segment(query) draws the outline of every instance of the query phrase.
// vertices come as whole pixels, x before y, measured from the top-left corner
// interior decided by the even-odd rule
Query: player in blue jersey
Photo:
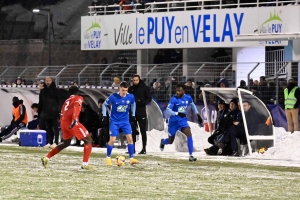
[[[110,97],[106,99],[102,106],[103,119],[102,121],[103,125],[106,125],[110,122],[106,114],[107,106],[111,104],[110,125],[110,139],[107,145],[107,154],[106,163],[108,166],[112,166],[111,154],[116,137],[119,135],[120,128],[126,136],[128,144],[128,149],[130,160],[130,164],[138,164],[139,162],[138,160],[133,158],[134,152],[134,147],[133,143],[132,134],[131,123],[134,123],[136,121],[135,118],[136,107],[135,100],[134,96],[128,92],[128,86],[126,82],[121,82],[119,86],[119,92],[113,93]],[[132,114],[129,120],[129,115],[130,105]]]
[[[197,160],[193,155],[193,142],[191,130],[188,124],[186,114],[186,110],[189,105],[192,107],[193,111],[197,114],[198,120],[200,124],[202,123],[202,119],[199,114],[197,109],[190,95],[185,94],[185,85],[183,84],[178,84],[176,87],[176,93],[177,94],[172,97],[171,98],[167,108],[167,111],[170,116],[168,127],[169,137],[165,139],[161,139],[160,147],[161,151],[163,151],[165,145],[172,144],[175,138],[175,135],[177,131],[181,131],[183,133],[187,136],[187,144],[189,152],[189,161],[193,162]]]

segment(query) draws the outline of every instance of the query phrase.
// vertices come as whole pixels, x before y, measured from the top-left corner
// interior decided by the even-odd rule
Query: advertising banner
[[[81,20],[81,50],[103,50],[126,49],[147,49],[170,48],[191,48],[224,47],[270,46],[283,46],[287,45],[288,41],[265,41],[239,42],[235,41],[235,36],[242,34],[255,34],[280,33],[299,32],[299,6],[286,6],[284,7],[263,7],[228,9],[220,9],[174,12],[141,13],[93,16],[84,16]]]

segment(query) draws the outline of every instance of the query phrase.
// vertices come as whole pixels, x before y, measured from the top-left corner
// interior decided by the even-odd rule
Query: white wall
[[[256,65],[256,64],[260,62],[260,65],[251,73],[250,77],[254,80],[259,80],[259,77],[265,75],[265,47],[261,46],[258,47],[234,48],[232,50],[232,61],[235,63],[239,63],[233,65],[233,70],[237,71],[236,72],[236,86],[237,88],[240,84],[240,80],[245,80],[248,85],[248,74]]]

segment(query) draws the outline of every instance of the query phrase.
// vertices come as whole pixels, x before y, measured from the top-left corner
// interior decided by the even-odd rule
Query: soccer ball
[[[118,166],[124,166],[125,164],[125,157],[123,156],[117,156],[115,160],[115,164]]]

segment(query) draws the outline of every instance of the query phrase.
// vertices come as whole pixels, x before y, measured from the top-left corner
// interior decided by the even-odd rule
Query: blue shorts
[[[119,134],[120,130],[121,130],[123,134],[127,135],[128,134],[132,134],[132,129],[130,124],[128,120],[128,122],[116,122],[110,121],[110,133],[109,131],[110,136],[114,136],[115,137],[119,136]]]
[[[176,116],[175,118],[169,120],[168,127],[169,136],[170,136],[174,137],[176,133],[179,129],[180,132],[183,128],[189,127],[187,120],[187,118],[181,118]]]

